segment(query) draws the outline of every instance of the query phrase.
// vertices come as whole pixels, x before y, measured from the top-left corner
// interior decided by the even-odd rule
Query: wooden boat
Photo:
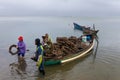
[[[77,53],[72,54],[64,57],[64,58],[59,60],[55,60],[51,59],[52,60],[45,61],[45,65],[47,66],[52,65],[62,64],[70,62],[83,57],[89,54],[90,51],[93,50],[94,46],[94,41],[90,44],[89,45],[89,46],[83,50]]]
[[[92,49],[93,51],[94,45],[95,40],[98,40],[97,33],[99,30],[95,30],[94,24],[93,26],[94,30],[90,29],[90,27],[81,26],[76,23],[72,23],[74,24],[74,29],[76,29],[84,32],[82,33],[87,36],[87,35],[91,35],[91,42],[89,42],[89,46],[88,44],[87,48],[83,48],[83,50],[76,53],[65,56],[61,59],[56,59],[58,60],[54,59],[50,59],[46,61],[45,60],[45,64],[46,66],[51,65],[62,64],[70,62],[82,57],[86,56]],[[69,49],[69,46],[68,47]]]
[[[76,23],[72,23],[74,24],[74,29],[81,30],[82,31],[87,30],[91,30],[90,27],[82,26]]]
[[[84,28],[85,27],[77,24],[77,23],[73,23],[74,25],[74,29],[81,30],[82,32]]]
[[[89,27],[82,26],[76,23],[72,23],[74,24],[74,29],[83,31],[83,33],[90,34],[97,34],[99,30],[95,30],[95,29],[94,30]],[[93,24],[93,28],[95,28],[94,25]]]

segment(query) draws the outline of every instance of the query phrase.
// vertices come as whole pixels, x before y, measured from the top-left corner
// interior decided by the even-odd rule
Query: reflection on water
[[[25,79],[25,75],[27,74],[26,69],[27,65],[25,59],[21,58],[18,58],[18,62],[15,62],[10,64],[11,70],[11,75],[13,78],[17,78],[17,76],[20,76],[21,79]]]
[[[96,45],[94,49],[93,56],[93,64],[96,58],[97,53],[99,44],[99,40],[97,39],[95,40],[96,44]]]
[[[89,55],[93,53],[93,49],[90,53],[89,51],[89,54],[80,59],[76,60],[73,62],[68,63],[59,65],[47,66],[45,66],[46,75],[45,76],[41,75],[37,69],[36,65],[35,67],[35,62],[32,62],[34,61],[30,59],[30,56],[32,56],[31,54],[27,55],[27,56],[26,58],[21,60],[21,59],[18,58],[18,61],[14,62],[10,64],[10,70],[12,78],[9,80],[13,80],[11,79],[16,80],[51,80],[62,79],[64,78],[60,76],[66,75],[69,71],[71,71],[76,65],[77,67],[77,64],[82,62],[89,57],[90,57]]]
[[[66,77],[69,72],[72,74],[75,75],[74,72],[71,73],[71,69],[72,70],[79,64],[77,63],[82,63],[84,61],[89,57],[90,57],[90,56],[93,52],[93,50],[90,52],[85,56],[72,62],[71,62],[64,64],[52,66],[46,67],[47,75],[45,78],[45,80],[50,80],[48,79],[57,80],[57,79],[64,80],[68,80],[66,79],[70,80],[70,77]],[[79,70],[79,69],[78,68],[78,70]],[[76,70],[76,72],[77,72],[77,71]],[[71,78],[71,80],[72,80],[72,79]]]

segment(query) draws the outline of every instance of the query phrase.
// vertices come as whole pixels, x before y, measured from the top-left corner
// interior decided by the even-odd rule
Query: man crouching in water
[[[40,72],[44,75],[45,75],[44,65],[44,61],[43,54],[44,54],[42,44],[40,43],[40,39],[39,38],[35,39],[36,50],[35,55],[35,56],[31,58],[33,60],[37,62],[37,65]]]

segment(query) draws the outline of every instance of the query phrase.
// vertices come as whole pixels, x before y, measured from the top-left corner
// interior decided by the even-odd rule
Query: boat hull
[[[91,45],[86,49],[78,53],[74,54],[73,54],[69,57],[59,60],[51,60],[45,61],[45,66],[55,65],[62,64],[74,61],[75,60],[83,57],[87,55],[94,47],[94,40],[93,43],[89,44]]]

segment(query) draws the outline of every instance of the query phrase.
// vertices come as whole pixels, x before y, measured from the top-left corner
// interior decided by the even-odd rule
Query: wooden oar
[[[93,57],[93,64],[95,61],[96,57],[98,48],[99,42],[97,38],[95,38],[95,39],[97,43],[96,49],[95,49]]]
[[[96,31],[95,28],[95,24],[93,24],[93,28],[95,37],[98,39],[97,33],[99,30]]]

